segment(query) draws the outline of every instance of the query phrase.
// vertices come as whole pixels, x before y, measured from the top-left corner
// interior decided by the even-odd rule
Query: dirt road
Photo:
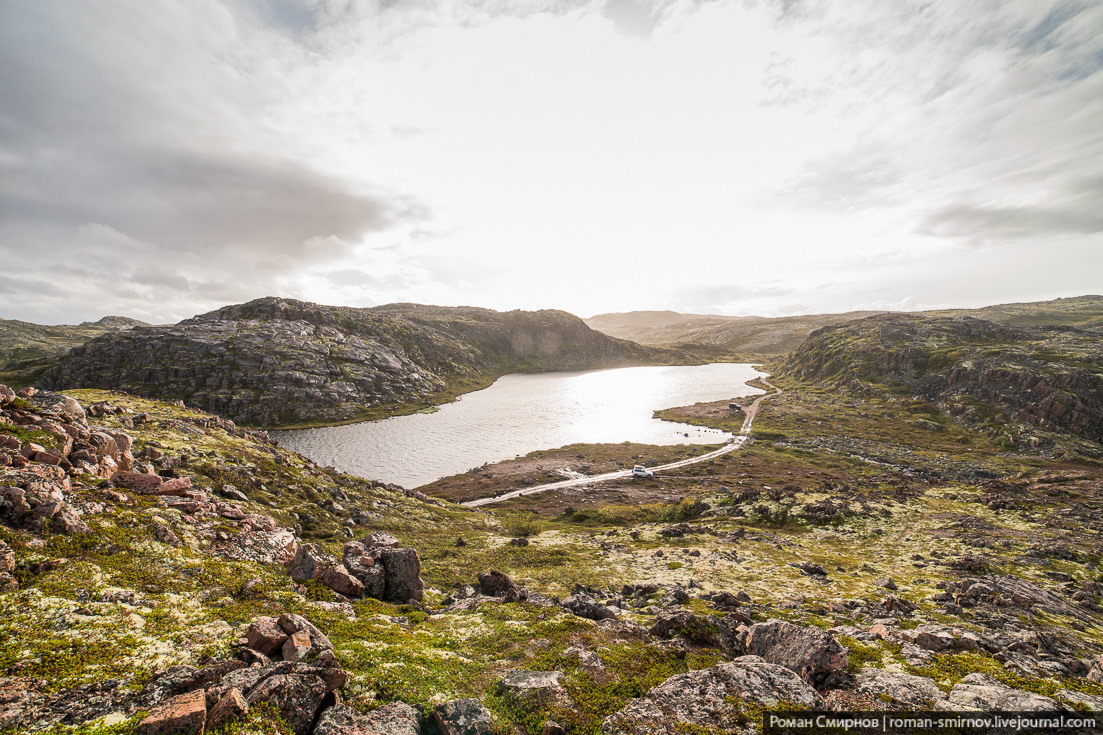
[[[776,392],[763,394],[755,399],[746,409],[745,419],[738,434],[721,448],[702,455],[654,467],[647,468],[657,475],[662,472],[710,460],[740,448],[748,441],[752,426],[762,401],[783,392],[764,378],[760,381]],[[512,491],[496,496],[481,498],[463,503],[466,507],[477,507],[525,495],[551,490],[568,488],[627,478],[632,474],[632,470],[619,470],[611,472],[528,487]]]

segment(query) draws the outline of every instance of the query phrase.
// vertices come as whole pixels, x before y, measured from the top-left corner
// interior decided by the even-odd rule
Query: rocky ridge
[[[781,364],[780,373],[801,380],[868,390],[896,388],[929,402],[970,424],[1008,435],[1012,443],[1022,440],[1040,442],[1044,439],[1019,438],[1013,427],[1021,424],[1041,431],[1067,433],[1094,442],[1103,442],[1103,337],[1096,331],[1065,327],[1013,327],[970,317],[930,317],[892,313],[817,330]],[[942,428],[928,421],[925,427],[935,432]]]
[[[508,372],[579,369],[645,364],[682,358],[593,332],[578,318],[561,311],[503,313],[470,307],[455,308],[400,304],[363,309],[324,306],[287,299],[267,298],[223,308],[167,327],[142,327],[103,336],[73,350],[45,375],[41,383],[48,388],[97,387],[123,390],[144,396],[185,402],[242,423],[269,426],[362,419],[372,407],[417,404],[423,407],[457,392],[487,385],[493,378]]]

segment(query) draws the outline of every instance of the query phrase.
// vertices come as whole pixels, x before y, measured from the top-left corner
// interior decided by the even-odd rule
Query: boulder
[[[381,531],[376,531],[369,534],[360,542],[366,549],[377,548],[398,548],[400,544],[399,540],[392,535]]]
[[[478,573],[479,590],[481,594],[493,597],[504,597],[511,592],[515,595],[520,589],[516,584],[508,575],[496,570],[492,570],[488,573]]]
[[[749,626],[744,644],[746,653],[762,657],[765,661],[779,665],[797,673],[810,685],[834,671],[845,670],[848,662],[847,651],[829,632],[814,628],[806,628],[782,621],[772,620],[765,623],[759,623]]]
[[[307,619],[300,615],[286,612],[281,614],[277,620],[278,626],[289,635],[300,632],[306,632],[310,637],[313,647],[319,651],[333,650],[333,645],[326,635]]]
[[[343,550],[343,563],[348,572],[359,581],[363,588],[363,595],[375,599],[382,599],[385,591],[386,579],[386,573],[381,563],[377,564],[374,555],[365,548],[361,542],[354,541],[346,544]]]
[[[681,735],[687,732],[743,732],[754,711],[784,703],[808,709],[825,707],[823,700],[815,690],[789,669],[767,662],[756,656],[744,656],[734,661],[699,670],[673,676],[649,691],[644,698],[630,700],[626,707],[605,719],[601,728],[602,735]]]
[[[282,656],[285,661],[297,662],[304,659],[310,651],[312,647],[311,637],[306,631],[300,631],[292,634],[285,640],[281,648]]]
[[[880,701],[888,700],[897,707],[914,711],[933,710],[949,710],[950,706],[945,694],[932,680],[918,676],[875,668],[863,667],[856,676],[855,687],[859,694],[867,695]]]
[[[85,411],[76,400],[63,394],[47,391],[38,391],[26,399],[34,406],[37,413],[60,421],[64,423],[86,423]]]
[[[342,595],[357,598],[364,596],[365,586],[356,578],[350,574],[348,570],[342,563],[326,569],[320,578],[321,582],[334,591]]]
[[[379,559],[385,571],[385,589],[383,601],[406,603],[412,600],[420,603],[423,598],[424,584],[420,576],[421,565],[417,550],[410,548],[394,548],[385,547],[378,549],[381,553]]]
[[[271,657],[281,652],[283,646],[290,635],[278,623],[276,618],[268,617],[260,617],[253,621],[247,631],[245,636],[248,647],[265,655]]]
[[[138,724],[136,731],[137,735],[190,735],[194,733],[201,735],[204,731],[207,715],[205,694],[201,688],[175,697],[158,706]]]
[[[1014,689],[1000,683],[989,675],[977,672],[963,677],[953,688],[948,697],[953,709],[984,711],[995,710],[1027,712],[1044,712],[1073,711],[1050,697]]]
[[[312,735],[419,735],[419,716],[417,710],[405,703],[395,702],[383,706],[367,714],[362,714],[345,704],[339,704],[324,710]]]
[[[577,616],[597,621],[617,618],[616,613],[610,608],[601,604],[591,597],[584,594],[575,594],[566,598],[561,602],[561,606]]]
[[[472,698],[467,698],[449,701],[435,706],[433,712],[433,718],[441,735],[489,735],[493,732],[491,713],[479,700]]]
[[[562,671],[543,671],[513,670],[501,679],[498,685],[498,691],[502,696],[516,705],[526,707],[538,702],[566,705],[568,699],[565,689],[559,684],[559,679],[562,675]]]
[[[336,565],[336,559],[330,555],[324,553],[317,544],[302,544],[298,548],[294,557],[288,565],[288,574],[295,580],[301,582],[321,578],[327,569]]]
[[[312,672],[292,673],[272,675],[257,684],[247,695],[247,702],[251,708],[260,702],[265,702],[277,710],[288,724],[292,727],[296,735],[307,735],[326,695],[332,690],[321,677]]]
[[[158,488],[163,484],[164,480],[160,476],[134,472],[121,471],[116,473],[111,477],[113,484],[117,487],[122,487],[143,494],[155,494]]]
[[[827,571],[821,565],[807,561],[790,563],[789,566],[794,567],[806,575],[816,577],[827,577],[828,575]]]

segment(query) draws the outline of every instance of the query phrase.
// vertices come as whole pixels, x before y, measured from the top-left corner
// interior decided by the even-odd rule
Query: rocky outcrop
[[[317,580],[339,594],[353,598],[368,597],[401,604],[421,602],[424,592],[424,583],[420,576],[421,564],[417,550],[410,548],[395,548],[398,542],[390,535],[376,532],[361,540],[347,543],[343,550],[343,562],[339,563],[315,544],[302,544],[287,565],[288,574],[297,581]]]
[[[241,422],[271,426],[302,422],[347,420],[378,404],[427,400],[445,391],[452,382],[487,378],[513,371],[594,368],[654,362],[660,352],[592,331],[578,318],[561,311],[502,312],[466,307],[453,308],[400,304],[364,309],[324,306],[287,299],[265,298],[245,304],[230,306],[166,327],[140,327],[101,337],[73,350],[42,378],[44,386],[56,388],[94,387],[119,389],[147,397],[179,400]]]
[[[914,394],[934,403],[970,424],[1013,421],[1047,430],[1063,431],[1098,442],[1103,440],[1103,378],[1100,373],[1103,338],[1098,331],[1066,327],[1014,327],[970,317],[947,318],[905,314],[887,314],[815,330],[785,362],[779,373],[799,379],[837,385],[861,386],[865,382],[893,382],[905,384]],[[925,427],[933,422],[919,418]]]
[[[823,707],[823,700],[817,692],[787,668],[769,663],[757,656],[745,656],[735,661],[674,676],[649,691],[644,698],[631,700],[623,709],[607,718],[601,726],[602,735],[636,735],[641,732],[656,735],[672,735],[699,730],[703,732],[741,732],[757,718],[748,714],[753,708],[775,707],[782,703],[807,709]]]

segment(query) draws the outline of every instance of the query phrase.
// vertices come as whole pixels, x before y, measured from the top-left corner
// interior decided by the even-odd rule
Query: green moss
[[[846,636],[839,636],[838,641],[848,649],[848,657],[847,674],[856,674],[861,668],[866,667],[880,668],[883,664],[883,652],[879,646],[865,646],[854,639]]]
[[[47,449],[54,448],[59,446],[59,440],[55,435],[49,432],[18,426],[4,424],[0,424],[0,433],[16,437],[23,443],[35,443]]]

